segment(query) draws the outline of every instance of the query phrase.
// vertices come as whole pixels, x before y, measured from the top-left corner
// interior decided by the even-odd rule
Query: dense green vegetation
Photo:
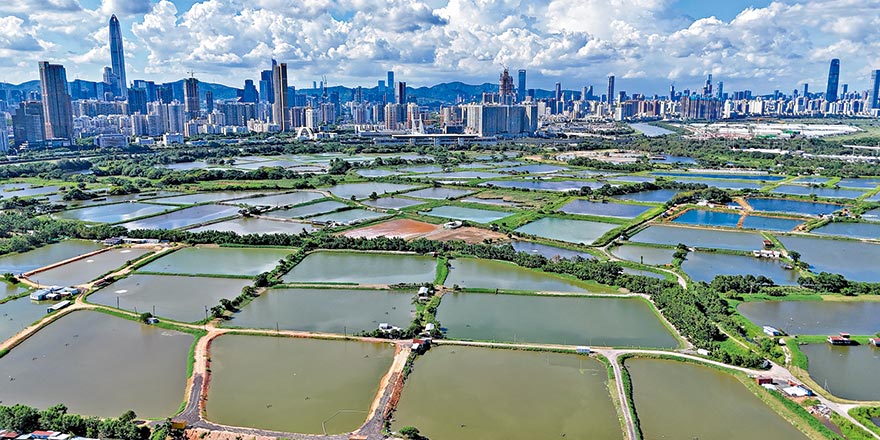
[[[72,434],[78,436],[93,438],[111,438],[123,440],[146,440],[150,434],[150,429],[135,422],[136,416],[134,412],[129,410],[116,419],[100,419],[96,417],[85,417],[67,413],[67,407],[61,404],[53,406],[42,411],[25,405],[18,404],[10,407],[0,406],[0,428],[7,429],[21,433],[29,433],[36,430],[48,430]]]

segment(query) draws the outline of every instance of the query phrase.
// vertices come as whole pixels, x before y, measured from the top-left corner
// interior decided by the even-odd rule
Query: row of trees
[[[110,438],[122,440],[147,440],[150,435],[150,429],[135,422],[136,414],[132,411],[127,411],[117,418],[102,420],[96,417],[85,417],[74,414],[69,414],[66,406],[62,404],[56,405],[42,411],[25,405],[18,404],[13,406],[0,406],[0,428],[15,431],[21,433],[28,433],[38,430],[48,430],[72,434],[77,436],[93,438]]]

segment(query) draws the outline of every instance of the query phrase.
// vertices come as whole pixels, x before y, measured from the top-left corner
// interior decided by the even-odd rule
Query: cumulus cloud
[[[84,9],[77,0],[7,0],[0,8],[8,16],[0,21],[0,49],[30,51],[55,59],[66,58],[77,64],[74,68],[97,77],[101,65],[108,64],[106,21],[110,13],[122,14],[129,67],[158,80],[174,80],[191,68],[228,84],[240,84],[244,78],[253,78],[275,58],[290,65],[292,80],[309,81],[326,73],[333,83],[372,84],[365,77],[381,78],[389,68],[414,85],[445,81],[494,81],[501,66],[530,69],[530,80],[545,88],[557,80],[574,89],[584,84],[602,84],[608,72],[617,72],[627,91],[662,91],[673,80],[681,87],[700,85],[708,72],[726,83],[726,88],[791,88],[798,83],[823,79],[829,58],[842,58],[842,79],[854,85],[866,84],[869,69],[880,67],[880,0],[801,0],[797,2],[774,2],[763,8],[747,8],[730,20],[708,17],[689,18],[674,0],[201,0],[182,2],[175,0],[103,0],[95,10]],[[3,74],[15,71],[1,66]]]

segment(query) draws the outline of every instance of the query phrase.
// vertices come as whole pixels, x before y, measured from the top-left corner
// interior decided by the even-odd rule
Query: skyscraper
[[[527,91],[526,84],[526,70],[521,68],[518,72],[517,100],[519,102],[525,101]]]
[[[509,105],[513,103],[515,97],[513,81],[512,77],[509,74],[509,70],[505,67],[499,78],[499,93],[502,104]]]
[[[200,111],[200,105],[198,81],[196,78],[192,77],[184,79],[184,100],[186,117],[188,120],[198,118]]]
[[[406,90],[406,82],[398,82],[396,89],[396,103],[402,105],[406,104],[407,97]]]
[[[395,94],[397,85],[395,84],[394,77],[394,71],[387,71],[387,80],[386,85],[388,89],[392,89],[390,92],[392,96],[387,97],[387,101],[397,102]]]
[[[206,112],[209,114],[213,112],[214,110],[214,101],[213,92],[209,90],[210,91],[206,91],[205,95],[206,99],[205,98],[206,104]],[[253,85],[251,81],[251,88],[253,88]]]
[[[273,70],[265,70],[261,72],[261,78],[259,82],[259,97],[261,101],[265,102],[274,103],[274,98],[273,79],[272,81],[273,74]]]
[[[19,107],[12,118],[13,124],[14,145],[19,146],[25,143],[32,144],[41,143],[45,138],[45,122],[43,106],[41,102],[37,101],[22,101]]]
[[[613,103],[614,99],[614,87],[615,79],[614,75],[609,75],[608,79],[607,102],[610,106]]]
[[[809,84],[807,83],[806,82],[803,86],[803,95],[804,97],[808,97],[809,93]]]
[[[0,154],[6,154],[9,149],[9,139],[5,113],[0,113]]]
[[[870,97],[870,103],[871,109],[876,109],[880,108],[880,70],[873,70],[871,80],[872,87]]]
[[[288,87],[287,66],[286,62],[274,66],[273,82],[274,92],[273,119],[274,123],[279,125],[283,132],[289,131],[290,126],[289,119],[287,115],[289,106],[288,101],[289,97],[287,91]]]
[[[47,139],[64,139],[73,142],[73,123],[71,99],[67,87],[66,71],[63,66],[41,61],[39,65],[42,95],[42,103],[45,120],[45,134]]]
[[[832,102],[837,100],[838,96],[839,78],[840,64],[840,60],[835,58],[831,60],[826,91],[825,97],[826,101]]]
[[[111,61],[111,68],[117,82],[115,88],[123,99],[127,99],[128,93],[128,87],[126,79],[124,58],[123,43],[119,21],[115,15],[111,15],[109,26]]]

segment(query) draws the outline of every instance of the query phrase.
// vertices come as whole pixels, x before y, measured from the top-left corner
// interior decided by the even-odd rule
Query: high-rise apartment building
[[[527,92],[526,77],[526,70],[521,68],[518,72],[517,97],[517,102],[524,102],[526,97]]]
[[[73,123],[71,99],[68,92],[65,68],[61,65],[51,64],[44,61],[39,63],[43,111],[45,119],[45,134],[47,139],[64,139],[73,142]]]
[[[839,84],[840,66],[840,59],[832,59],[830,65],[827,85],[825,99],[830,102],[837,101]]]
[[[616,76],[612,75],[608,77],[607,100],[607,104],[612,105],[614,100],[615,78],[615,77]]]
[[[290,123],[288,115],[289,100],[288,91],[287,63],[282,63],[274,66],[273,82],[274,92],[273,119],[274,123],[279,125],[283,133],[290,130]]]
[[[399,102],[399,101],[394,94],[396,93],[396,85],[393,71],[387,71],[387,80],[386,85],[388,89],[392,89],[390,91],[391,96],[389,96],[385,99],[389,102]]]
[[[12,118],[13,126],[13,139],[14,145],[19,146],[25,143],[31,144],[42,143],[45,138],[45,126],[43,108],[41,101],[22,101]]]
[[[396,85],[396,94],[395,92],[396,103],[400,105],[405,105],[407,101],[406,82],[397,82]]]
[[[112,15],[109,22],[110,49],[111,57],[111,69],[115,79],[114,90],[118,90],[119,96],[126,100],[128,96],[128,87],[126,78],[124,58],[123,43],[119,21],[115,15]]]
[[[0,112],[0,154],[4,154],[8,153],[9,148],[9,144],[8,129],[6,121],[6,116],[5,112]]]
[[[880,70],[873,70],[872,72],[871,83],[872,85],[870,97],[870,109],[876,109],[880,108]]]
[[[185,115],[188,120],[198,118],[200,113],[199,84],[198,80],[192,77],[184,79],[184,93]]]

